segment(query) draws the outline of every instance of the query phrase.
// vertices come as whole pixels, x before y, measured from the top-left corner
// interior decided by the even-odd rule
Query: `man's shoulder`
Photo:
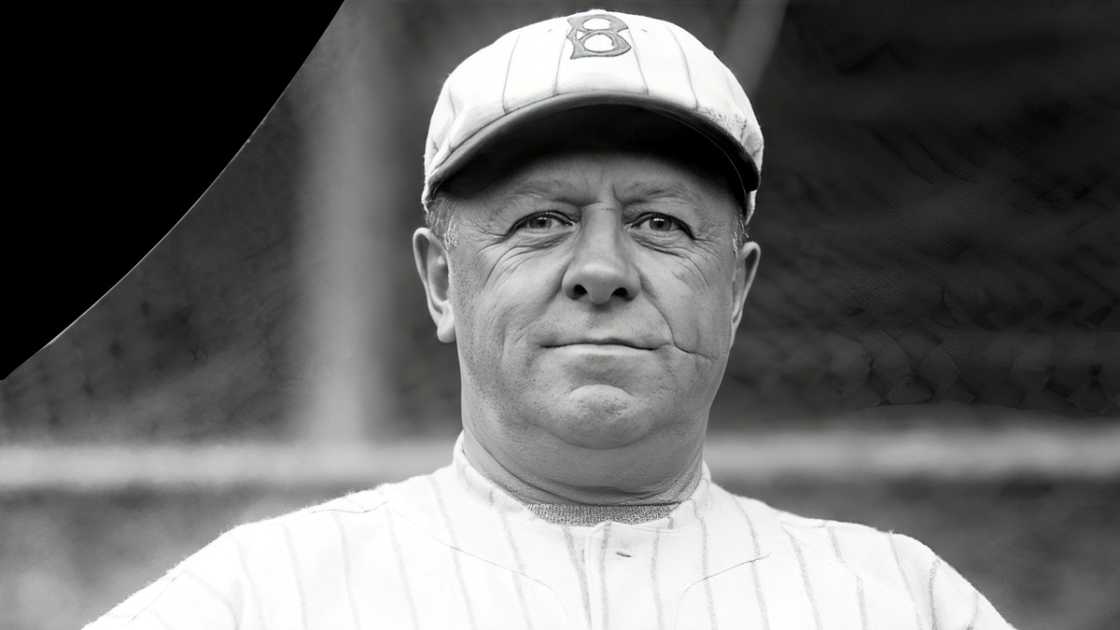
[[[226,532],[223,537],[235,539],[239,545],[252,547],[256,543],[277,545],[327,544],[331,540],[342,539],[343,545],[355,541],[346,539],[359,533],[362,538],[374,537],[385,528],[387,515],[395,509],[406,511],[405,503],[412,503],[417,495],[425,489],[436,471],[398,481],[382,483],[372,488],[352,492],[278,515],[241,524]]]
[[[824,580],[835,587],[846,580],[853,582],[868,606],[878,606],[885,602],[910,601],[923,626],[994,628],[1005,630],[1010,627],[983,596],[957,571],[928,546],[912,536],[871,525],[833,519],[809,517],[773,507],[759,500],[726,492],[742,512],[750,517],[752,534],[763,538],[762,547],[773,560],[793,568],[794,572]]]
[[[163,576],[116,606],[88,628],[148,627],[143,623],[162,624],[161,619],[189,618],[199,620],[199,627],[223,628],[236,626],[250,606],[260,607],[257,597],[265,598],[271,610],[298,614],[297,606],[306,593],[324,588],[345,591],[338,583],[338,567],[346,565],[350,558],[386,552],[387,514],[397,497],[406,496],[413,488],[423,484],[426,474],[399,482],[383,484],[368,490],[354,492],[283,514],[240,524],[221,534],[174,566]]]
[[[373,488],[352,492],[284,513],[238,525],[233,529],[244,532],[250,532],[254,530],[278,527],[297,526],[316,523],[327,523],[343,515],[375,515],[384,510],[391,500],[391,494],[387,491],[393,484],[382,484]]]
[[[760,499],[735,493],[716,485],[728,499],[738,504],[740,509],[755,517],[767,520],[774,526],[779,528],[789,535],[807,538],[826,538],[835,534],[871,538],[878,538],[886,536],[893,536],[918,542],[908,536],[869,524],[830,518],[809,516],[778,507]]]
[[[927,570],[942,561],[931,548],[910,535],[868,524],[835,519],[807,516],[773,506],[761,500],[724,491],[752,520],[752,527],[758,530],[758,535],[765,537],[772,548],[788,550],[801,555],[807,560],[831,560],[874,574],[894,577],[899,570]]]

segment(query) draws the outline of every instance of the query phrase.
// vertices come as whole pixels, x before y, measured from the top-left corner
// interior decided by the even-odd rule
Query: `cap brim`
[[[739,140],[696,112],[649,96],[604,91],[563,95],[542,100],[509,113],[483,127],[458,146],[429,176],[425,205],[444,182],[461,170],[485,149],[516,130],[550,115],[578,109],[612,105],[633,107],[662,115],[683,125],[710,141],[713,149],[724,155],[738,178],[744,198],[759,185],[759,169]]]

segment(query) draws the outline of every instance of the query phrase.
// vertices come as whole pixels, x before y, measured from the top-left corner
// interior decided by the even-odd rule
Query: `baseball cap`
[[[752,216],[762,160],[763,138],[750,101],[733,73],[707,48],[683,28],[663,20],[637,15],[596,9],[539,22],[511,31],[467,58],[453,70],[444,83],[431,118],[424,153],[425,178],[421,201],[426,210],[439,186],[492,146],[497,138],[507,137],[556,113],[608,105],[620,111],[637,108],[676,121],[709,140],[711,149],[725,155],[741,187],[746,220]]]

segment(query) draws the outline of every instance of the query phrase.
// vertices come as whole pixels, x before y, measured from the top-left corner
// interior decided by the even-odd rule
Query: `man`
[[[94,628],[620,628],[731,628],[992,629],[1010,627],[961,576],[917,540],[856,525],[801,518],[727,492],[712,482],[702,454],[707,419],[759,261],[759,246],[747,237],[761,166],[762,136],[748,99],[730,71],[691,35],[673,24],[635,15],[592,11],[518,28],[464,61],[447,79],[430,123],[422,201],[430,224],[413,235],[415,258],[439,340],[457,345],[461,371],[463,430],[447,468],[230,531],[90,626]]]

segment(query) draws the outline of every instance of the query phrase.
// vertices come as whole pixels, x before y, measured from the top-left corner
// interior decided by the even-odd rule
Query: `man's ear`
[[[731,325],[732,339],[739,325],[745,305],[746,299],[755,278],[761,255],[761,249],[756,241],[747,241],[741,246],[737,248],[733,286],[733,309]]]
[[[428,228],[422,226],[414,232],[412,242],[416,267],[426,294],[428,309],[436,327],[437,337],[441,342],[450,343],[455,341],[454,317],[450,297],[450,274],[447,252],[443,241]]]

